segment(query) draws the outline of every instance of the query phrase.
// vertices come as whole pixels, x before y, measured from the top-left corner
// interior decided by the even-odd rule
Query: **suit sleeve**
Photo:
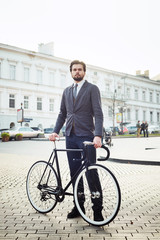
[[[58,135],[65,122],[66,118],[66,113],[65,98],[65,93],[63,92],[61,103],[60,107],[60,111],[57,118],[56,124],[54,129],[54,133],[55,131]]]
[[[92,106],[95,122],[95,136],[101,136],[102,138],[103,134],[103,114],[101,104],[101,99],[100,92],[97,86],[93,85],[93,87],[91,93],[91,98]]]

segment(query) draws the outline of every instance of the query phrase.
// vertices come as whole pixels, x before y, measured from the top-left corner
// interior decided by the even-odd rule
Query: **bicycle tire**
[[[56,206],[57,202],[56,196],[53,194],[51,194],[51,191],[55,191],[58,186],[58,180],[57,175],[53,167],[46,162],[44,161],[38,161],[32,165],[27,175],[26,186],[27,195],[30,202],[34,209],[41,213],[47,213],[51,211]],[[46,168],[46,171],[43,177],[43,179],[42,177],[43,173]],[[39,185],[41,177],[42,179],[41,181],[41,185]]]
[[[101,165],[97,164],[95,164],[83,169],[82,170],[75,181],[74,192],[74,198],[76,206],[80,214],[84,220],[90,224],[97,226],[102,226],[110,223],[115,218],[118,213],[120,207],[121,199],[121,194],[119,185],[115,177],[111,171],[105,167]],[[102,210],[103,220],[99,221],[94,220],[94,211],[96,212],[97,210],[94,205],[97,204],[97,206],[101,204],[100,203],[101,201]],[[102,190],[102,194],[100,194],[101,191],[99,191],[97,183],[97,178],[95,182],[92,180],[96,177],[95,176],[99,178],[100,182],[100,185]],[[84,189],[83,194],[79,192],[80,187],[79,187],[82,182],[82,178],[83,180],[83,187]],[[82,205],[82,195],[84,195],[83,198],[84,203]],[[91,189],[94,190],[94,192],[91,192]],[[102,198],[99,196],[103,196]],[[84,211],[85,208],[85,213]]]

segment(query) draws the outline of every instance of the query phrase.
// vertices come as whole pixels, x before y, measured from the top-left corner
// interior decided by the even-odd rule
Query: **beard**
[[[74,79],[74,80],[79,82],[83,80],[83,77],[77,76],[76,76],[72,78]]]

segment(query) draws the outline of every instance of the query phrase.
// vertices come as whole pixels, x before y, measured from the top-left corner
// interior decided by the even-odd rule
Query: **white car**
[[[148,128],[148,132],[149,134],[154,133],[160,133],[160,127],[157,125],[149,125]]]
[[[10,129],[5,132],[9,133],[10,137],[10,139],[15,139],[16,134],[20,133],[21,134],[23,135],[23,138],[35,138],[40,137],[40,133],[36,131],[35,132],[32,128],[28,127],[17,127],[19,128]]]

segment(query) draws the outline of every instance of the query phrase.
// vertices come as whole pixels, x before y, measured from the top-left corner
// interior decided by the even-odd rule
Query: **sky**
[[[150,79],[160,73],[160,29],[159,31],[160,16],[159,12],[160,6],[160,0],[69,0],[0,0],[0,43],[11,45],[33,51],[38,51],[38,44],[44,43],[54,42],[54,56],[72,60],[77,59],[81,60],[89,64],[115,71],[135,75],[137,70],[141,70],[143,74],[145,70],[149,70],[150,74]]]

